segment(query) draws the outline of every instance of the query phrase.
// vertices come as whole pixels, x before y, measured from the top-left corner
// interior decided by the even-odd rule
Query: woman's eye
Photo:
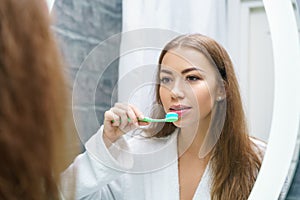
[[[202,78],[198,76],[189,75],[191,76],[187,76],[186,79],[188,81],[195,81],[202,80]]]
[[[170,82],[171,82],[171,78],[166,77],[163,77],[160,79],[160,83],[162,84],[166,84]]]

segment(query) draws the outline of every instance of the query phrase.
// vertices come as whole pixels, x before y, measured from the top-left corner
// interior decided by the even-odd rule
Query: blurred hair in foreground
[[[65,144],[67,127],[72,126],[69,120],[68,97],[60,55],[50,28],[50,17],[45,2],[40,0],[0,0],[0,7],[0,152],[1,156],[0,175],[0,199],[59,199],[59,194],[57,184],[59,180],[59,173],[66,164]]]

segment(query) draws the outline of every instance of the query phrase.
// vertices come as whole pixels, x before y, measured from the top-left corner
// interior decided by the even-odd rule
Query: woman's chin
[[[178,121],[174,122],[173,121],[173,126],[174,124],[177,128],[181,128],[181,123]]]
[[[177,127],[180,128],[182,128],[195,125],[196,122],[188,119],[186,118],[179,118],[178,121],[172,123]]]

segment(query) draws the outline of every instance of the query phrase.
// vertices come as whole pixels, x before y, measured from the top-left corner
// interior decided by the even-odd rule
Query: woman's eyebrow
[[[202,69],[197,67],[193,67],[185,69],[181,72],[181,74],[185,74],[191,71],[195,71],[193,70],[197,71],[206,72]],[[160,73],[164,73],[172,75],[173,74],[171,70],[162,69],[161,68]]]
[[[160,73],[166,73],[172,75],[172,72],[168,70],[164,69],[162,69],[161,68]]]
[[[184,74],[188,73],[188,72],[196,70],[197,71],[206,72],[200,68],[196,67],[192,67],[190,68],[185,69],[180,73]]]

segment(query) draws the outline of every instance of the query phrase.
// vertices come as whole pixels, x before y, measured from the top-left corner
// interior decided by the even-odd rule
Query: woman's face
[[[163,58],[161,68],[159,73],[160,83],[159,95],[165,112],[175,112],[179,115],[179,120],[173,124],[178,127],[184,127],[207,119],[210,120],[211,111],[217,97],[215,95],[217,79],[216,78],[216,72],[213,65],[209,61],[202,53],[191,48],[177,48],[167,52]]]

